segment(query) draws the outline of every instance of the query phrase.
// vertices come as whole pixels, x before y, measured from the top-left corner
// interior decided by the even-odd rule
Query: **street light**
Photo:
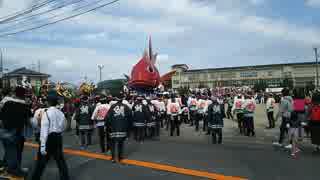
[[[103,81],[102,80],[102,70],[104,67],[104,65],[98,65],[99,71],[99,82]]]
[[[2,67],[2,78],[1,76],[2,80],[2,83],[1,81],[2,88],[7,88],[7,86],[9,83],[8,82],[9,80],[7,78],[7,74],[9,71],[9,69],[8,68],[4,68],[4,70]]]
[[[314,48],[315,57],[316,63],[316,87],[319,88],[319,76],[318,61],[318,56],[319,58],[318,53],[318,48]]]
[[[0,64],[1,68],[0,66],[1,69],[0,70],[2,75],[3,71],[3,55],[1,47],[0,49]]]

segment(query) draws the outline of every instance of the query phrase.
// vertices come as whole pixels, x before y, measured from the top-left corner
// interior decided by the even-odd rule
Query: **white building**
[[[263,65],[251,66],[233,67],[219,68],[199,69],[195,69],[189,70],[187,64],[180,64],[172,66],[173,69],[178,70],[172,78],[172,88],[177,89],[181,87],[188,87],[192,88],[203,87],[209,87],[209,88],[218,86],[222,87],[241,86],[253,86],[260,81],[264,81],[268,87],[281,87],[285,81],[289,81],[293,83],[293,86],[298,87],[304,87],[309,83],[316,84],[316,63],[312,62],[304,62],[300,63],[278,64]]]

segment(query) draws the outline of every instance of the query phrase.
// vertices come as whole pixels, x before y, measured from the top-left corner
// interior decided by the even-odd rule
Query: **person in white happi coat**
[[[198,107],[197,108],[198,101],[195,95],[192,95],[188,100],[187,104],[188,104],[190,116],[190,126],[193,126],[196,121],[197,117],[197,113]]]
[[[180,136],[180,119],[179,115],[181,111],[180,103],[176,102],[176,98],[172,97],[170,102],[168,103],[167,108],[167,113],[170,117],[170,136],[173,136],[174,131],[176,130],[177,134],[177,136]]]
[[[95,123],[96,126],[98,130],[98,136],[99,136],[101,152],[104,153],[106,152],[105,143],[105,137],[107,133],[107,150],[107,151],[111,150],[110,139],[108,135],[108,132],[106,132],[105,125],[105,119],[107,116],[110,106],[107,102],[107,98],[104,96],[103,95],[100,99],[100,104],[98,105],[97,106],[94,111],[91,118]]]

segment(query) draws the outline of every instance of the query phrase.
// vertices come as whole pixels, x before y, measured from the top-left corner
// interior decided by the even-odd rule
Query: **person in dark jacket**
[[[26,89],[20,86],[15,89],[15,97],[8,97],[3,99],[1,103],[1,117],[3,125],[3,129],[9,134],[10,134],[10,138],[3,140],[3,143],[5,151],[5,155],[6,169],[9,174],[14,176],[23,177],[27,174],[23,171],[21,167],[22,155],[25,139],[23,135],[23,131],[25,126],[30,123],[30,119],[32,115],[31,112],[31,106],[27,105],[25,101],[25,97]]]
[[[93,109],[91,105],[90,107],[88,95],[87,97],[85,95],[81,97],[81,100],[79,108],[76,111],[75,119],[77,120],[79,127],[80,138],[81,144],[81,148],[84,149],[89,145],[91,145],[92,141],[92,134],[93,122],[91,119],[91,115],[92,117]]]
[[[127,105],[123,104],[122,100],[118,99],[117,103],[111,106],[108,113],[106,120],[106,125],[110,130],[109,132],[111,140],[111,142],[112,162],[115,163],[116,161],[115,156],[116,158],[116,145],[118,148],[118,162],[122,161],[123,155],[123,145],[125,140],[127,136],[128,129],[130,126],[132,117],[132,113],[130,109]]]
[[[74,109],[72,105],[71,100],[66,99],[63,107],[63,112],[65,115],[67,122],[67,124],[66,131],[70,131],[72,130],[71,126],[71,122],[72,116]]]
[[[147,127],[147,133],[148,137],[150,137],[151,138],[155,136],[156,130],[156,116],[157,114],[155,106],[152,104],[150,99],[147,99],[147,105],[148,109],[147,107],[148,112],[147,110],[148,115],[147,124],[146,123]]]
[[[147,106],[143,104],[143,99],[140,95],[140,97],[137,97],[137,99],[133,106],[132,110],[133,112],[133,125],[135,129],[135,140],[141,143],[143,142],[145,133],[146,122],[149,117],[148,116],[148,108]]]
[[[310,107],[309,114],[309,121],[311,140],[311,144],[314,145],[315,149],[314,150],[315,153],[319,153],[320,151],[320,93],[319,91],[315,91],[312,97],[312,104]]]
[[[217,143],[220,144],[222,143],[222,129],[224,125],[223,120],[224,114],[224,110],[216,97],[212,97],[212,103],[208,108],[208,122],[209,132],[211,133],[212,137],[212,143],[215,144]]]

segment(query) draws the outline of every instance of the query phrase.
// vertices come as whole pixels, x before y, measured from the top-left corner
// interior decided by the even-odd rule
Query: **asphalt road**
[[[239,177],[252,180],[315,180],[320,179],[320,174],[316,162],[320,162],[320,155],[314,154],[308,138],[304,140],[301,145],[302,151],[296,159],[293,159],[286,150],[276,148],[271,145],[272,141],[275,140],[279,132],[278,128],[271,130],[266,130],[266,117],[262,106],[259,107],[256,113],[255,121],[257,137],[243,137],[238,134],[237,125],[233,120],[225,120],[224,137],[224,141],[222,145],[214,145],[210,143],[209,137],[200,132],[195,132],[193,127],[182,125],[181,137],[169,137],[167,131],[162,130],[160,140],[147,140],[143,144],[139,144],[130,139],[126,144],[125,155],[127,159],[156,163],[160,165],[167,165],[179,168],[185,168],[186,171],[181,172],[169,168],[169,171],[152,169],[152,167],[142,167],[142,163],[134,164],[113,164],[107,160],[100,160],[93,157],[84,157],[80,155],[73,155],[67,154],[66,158],[71,176],[73,180],[99,180],[104,179],[113,180],[140,179],[138,180],[162,179],[171,180],[206,179],[202,177],[187,175],[182,172],[191,172],[193,170],[220,175],[217,179],[226,180],[235,177]],[[23,163],[24,167],[32,168],[34,163],[33,158],[37,149],[26,147],[24,154]],[[77,150],[79,147],[77,139],[73,132],[64,134],[65,148]],[[43,179],[48,180],[54,180],[58,179],[58,172],[54,161],[51,161],[45,172]],[[94,139],[94,145],[88,148],[86,151],[99,154],[99,150],[97,137],[95,134]],[[1,155],[3,150],[0,147]]]

